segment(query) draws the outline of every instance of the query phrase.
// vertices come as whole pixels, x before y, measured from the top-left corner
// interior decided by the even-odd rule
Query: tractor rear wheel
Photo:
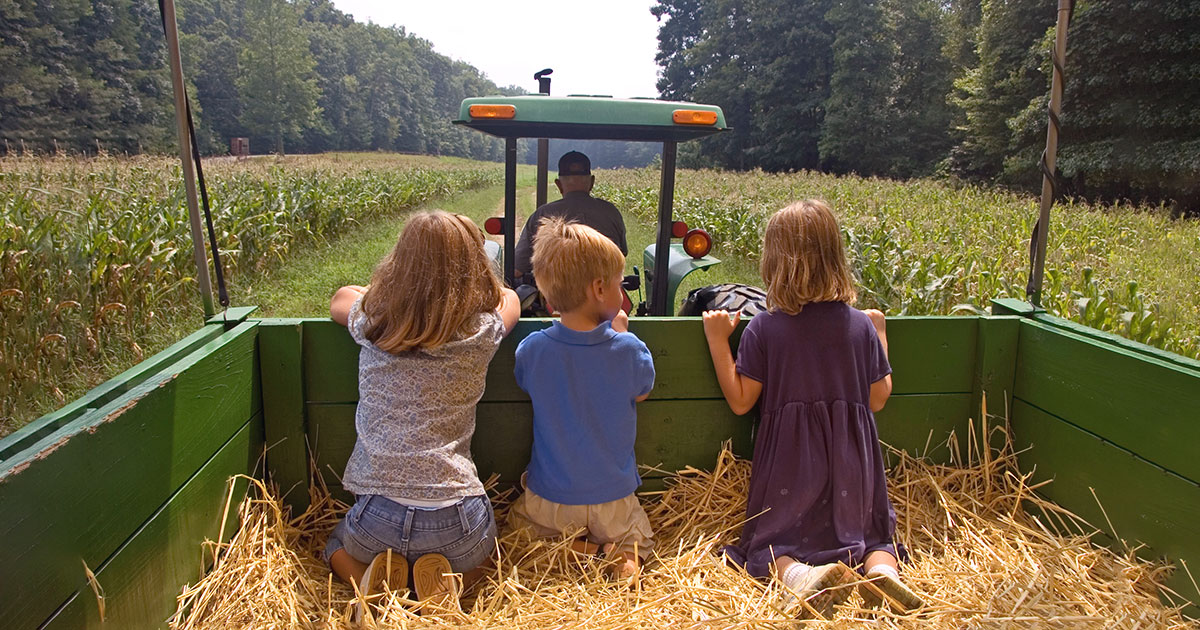
[[[727,283],[702,287],[692,290],[684,301],[678,314],[682,316],[697,316],[708,310],[725,310],[730,312],[739,311],[745,316],[752,316],[766,311],[766,292],[761,288],[749,285],[734,283]]]

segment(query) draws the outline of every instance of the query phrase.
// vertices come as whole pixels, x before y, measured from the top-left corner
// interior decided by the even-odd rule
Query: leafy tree
[[[948,100],[952,84],[953,61],[943,53],[947,45],[945,22],[949,19],[936,0],[887,0],[884,5],[889,24],[890,38],[895,44],[895,56],[892,62],[893,87],[890,95],[889,118],[889,175],[907,177],[931,174],[947,154],[953,142],[951,132],[953,111]]]
[[[254,45],[245,46],[240,53],[240,73],[236,85],[244,100],[242,122],[252,131],[272,138],[276,153],[284,154],[284,138],[296,138],[303,129],[315,123],[320,110],[317,101],[320,91],[313,73],[315,63],[308,47],[308,40],[299,24],[299,14],[287,0],[247,0],[245,19],[246,36]]]
[[[833,70],[830,80],[830,94],[825,105],[826,112],[819,145],[822,165],[836,172],[856,171],[870,175],[884,174],[889,170],[891,154],[899,147],[894,147],[889,132],[889,93],[892,87],[892,61],[895,55],[885,29],[883,12],[877,0],[835,0],[826,17],[834,33],[833,50]]]
[[[1068,54],[1058,167],[1070,193],[1139,200],[1174,199],[1181,210],[1200,211],[1200,73],[1200,4],[1187,0],[1090,0],[1077,5],[1068,40]],[[1045,95],[1032,99],[1016,126],[1021,144],[1005,166],[1009,177],[1039,178],[1039,172],[1027,173],[1044,144],[1047,121]],[[1050,65],[1046,60],[1041,71],[1049,77]],[[1052,31],[1047,33],[1043,46],[1050,46]],[[1040,85],[1046,93],[1049,82]]]
[[[976,178],[994,178],[1001,174],[1004,161],[1013,148],[1013,132],[1010,126],[1032,100],[1045,93],[1047,82],[1042,63],[1049,51],[1038,45],[1044,42],[1044,35],[1055,19],[1055,5],[1038,0],[983,0],[978,38],[979,65],[965,74],[955,85],[966,95],[959,102],[965,113],[964,138],[951,153],[951,169],[959,175]]]

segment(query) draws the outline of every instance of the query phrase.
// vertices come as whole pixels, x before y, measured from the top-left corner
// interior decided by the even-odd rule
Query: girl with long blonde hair
[[[392,589],[407,588],[410,565],[417,599],[453,594],[453,581],[443,579],[447,573],[462,573],[465,585],[481,576],[495,550],[496,522],[470,453],[477,403],[483,394],[488,364],[502,339],[519,319],[519,303],[514,292],[502,286],[486,254],[482,232],[465,216],[437,211],[413,215],[405,226],[392,252],[379,263],[368,286],[344,286],[332,296],[331,319],[345,326],[359,346],[359,398],[355,420],[357,439],[342,480],[344,488],[357,496],[354,505],[331,534],[324,556],[337,576],[356,583],[364,594],[375,592],[385,580]]]

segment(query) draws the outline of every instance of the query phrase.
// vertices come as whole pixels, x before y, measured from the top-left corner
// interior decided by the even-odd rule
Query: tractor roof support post
[[[517,160],[517,139],[513,137],[505,138],[505,183],[504,216],[505,227],[504,234],[504,280],[507,286],[511,287],[515,286],[515,253],[516,219],[516,182]]]
[[[215,314],[207,256],[204,249],[204,239],[197,201],[196,177],[191,158],[191,138],[188,130],[186,97],[179,46],[174,0],[162,0],[163,15],[174,96],[174,102],[180,153],[194,254],[197,271],[197,281],[206,321]]]
[[[1045,261],[1049,229],[1050,211],[1056,197],[1055,182],[1056,157],[1059,129],[1059,119],[1063,94],[1067,33],[1075,0],[1058,0],[1055,46],[1052,59],[1053,67],[1046,146],[1042,159],[1043,181],[1039,216],[1033,235],[1031,268],[1027,296],[1034,305],[1041,306]]]
[[[656,316],[666,316],[671,314],[672,305],[667,303],[669,272],[669,252],[673,226],[673,196],[675,184],[675,174],[677,142],[673,141],[663,142],[661,180],[658,219],[658,232],[656,241],[653,284],[652,288],[650,314]]]
[[[537,176],[536,199],[536,207],[540,207],[547,203],[548,185],[548,161],[549,139],[537,139]]]
[[[542,138],[537,140],[537,160],[536,209],[547,203],[548,181],[548,163],[549,139]],[[534,74],[534,78],[539,82],[539,93],[549,95],[551,79],[548,75],[552,73],[552,69],[547,68]]]

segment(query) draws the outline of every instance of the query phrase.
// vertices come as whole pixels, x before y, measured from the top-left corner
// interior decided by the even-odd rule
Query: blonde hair
[[[366,318],[365,337],[383,351],[395,354],[419,348],[432,349],[458,338],[468,336],[477,330],[479,314],[497,308],[501,300],[500,282],[485,253],[483,233],[468,217],[439,210],[417,214],[409,219],[391,253],[381,260],[374,272],[361,306]]]
[[[542,220],[534,238],[532,264],[536,284],[552,306],[562,312],[574,310],[587,302],[588,286],[595,279],[609,279],[623,271],[625,259],[617,245],[593,228],[558,217],[550,217]]]
[[[769,310],[779,310],[789,314],[797,314],[806,303],[836,301],[853,304],[857,296],[838,225],[831,209],[824,201],[812,199],[793,203],[772,215],[766,227],[761,265],[761,274],[767,289],[767,306]]]

